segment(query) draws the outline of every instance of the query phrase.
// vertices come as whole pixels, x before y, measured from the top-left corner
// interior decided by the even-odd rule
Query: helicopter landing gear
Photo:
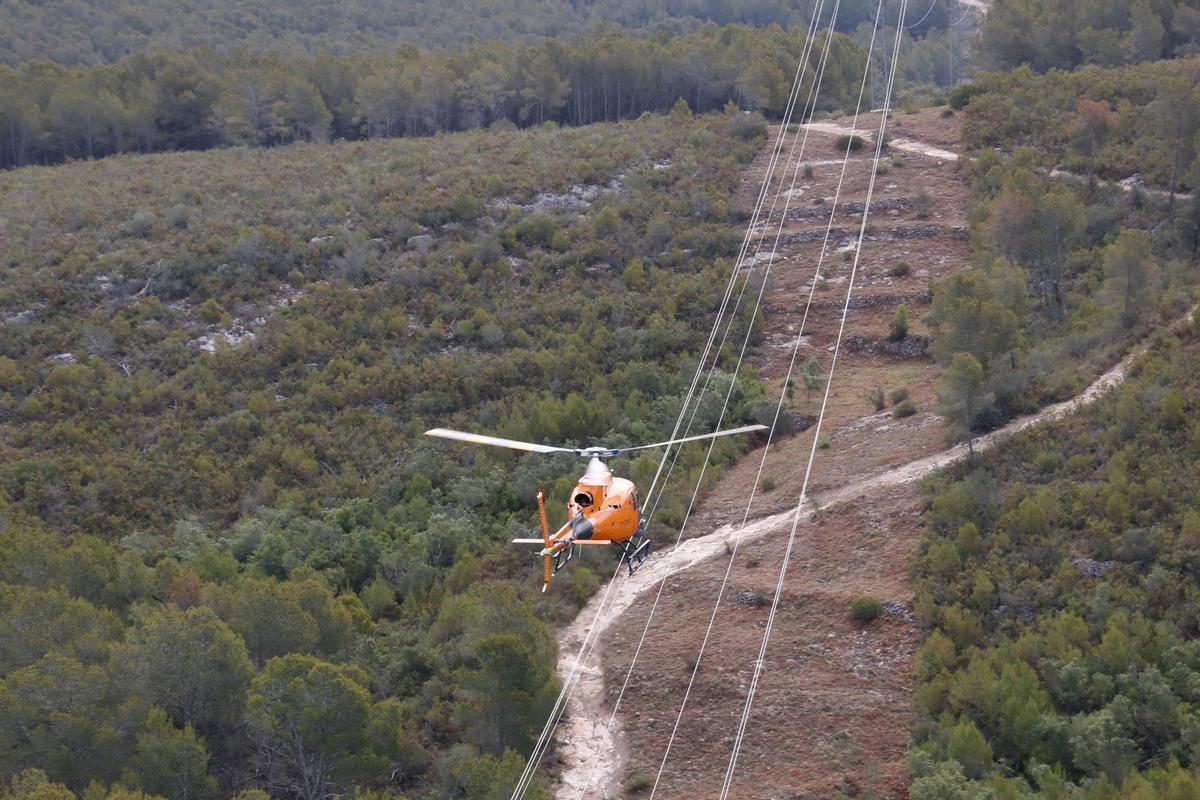
[[[576,548],[574,545],[570,545],[553,555],[553,569],[552,574],[556,574],[559,570],[567,565],[573,559]]]
[[[642,519],[639,523],[636,533],[629,541],[622,544],[623,550],[623,560],[628,564],[629,576],[633,575],[647,559],[650,553],[651,541],[645,536],[646,520]]]

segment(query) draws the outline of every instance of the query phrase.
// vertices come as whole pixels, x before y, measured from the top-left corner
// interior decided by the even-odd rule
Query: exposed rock
[[[732,599],[734,603],[741,605],[761,606],[766,604],[767,600],[767,595],[763,590],[757,589],[745,589],[734,594]]]
[[[883,355],[902,358],[920,358],[925,356],[930,345],[930,337],[915,335],[910,335],[899,341],[893,341],[886,339],[878,339],[860,334],[855,334],[846,338],[845,345],[850,352],[865,352],[877,355]]]
[[[212,353],[216,351],[219,342],[223,342],[231,347],[237,347],[245,343],[253,342],[257,337],[254,333],[238,327],[231,329],[222,329],[191,340],[189,344],[204,352]]]
[[[5,317],[5,323],[13,325],[22,325],[32,323],[35,318],[35,313],[32,309],[28,309]]]
[[[830,213],[829,205],[818,204],[805,207],[788,209],[787,216],[788,220],[796,220],[828,218]],[[902,212],[912,208],[912,199],[908,197],[875,199],[871,206],[872,213],[897,211]],[[850,201],[837,205],[837,215],[861,215],[865,209],[865,201]]]
[[[309,245],[314,245],[322,243],[333,239],[334,237],[331,235],[315,236],[309,240]]]
[[[851,298],[849,305],[850,309],[857,309],[888,305],[895,306],[901,303],[929,303],[932,299],[932,293],[927,291],[910,294],[883,294],[855,297]]]
[[[1084,557],[1077,557],[1072,559],[1072,563],[1083,577],[1096,578],[1102,577],[1115,567],[1114,561],[1099,561]]]
[[[891,232],[894,239],[936,238],[942,235],[945,231],[943,226],[931,224],[925,224],[921,225],[907,225],[894,227]]]
[[[72,353],[66,352],[68,353],[61,353],[49,356],[47,360],[57,365],[72,365],[78,362]]]
[[[427,254],[434,244],[434,236],[427,234],[422,234],[410,237],[406,241],[407,246],[417,250],[423,254]]]
[[[572,211],[579,211],[588,208],[601,187],[596,186],[590,186],[574,185],[564,193],[552,193],[546,192],[536,195],[532,203],[524,206],[525,210],[531,213],[542,213],[561,210]]]
[[[818,419],[816,415],[805,414],[798,412],[792,412],[796,432],[802,432],[807,430],[815,425]]]
[[[896,618],[901,619],[910,624],[915,624],[915,615],[907,603],[900,601],[885,601],[881,603],[881,617],[886,618]]]
[[[826,232],[824,229],[811,229],[784,234],[779,241],[780,245],[809,243],[823,240]],[[838,227],[829,228],[829,237],[831,241],[849,238],[850,234],[846,229]]]
[[[886,198],[873,200],[871,204],[871,212],[893,210],[906,210],[912,207],[912,198],[904,197],[897,198]],[[861,215],[866,208],[866,201],[852,201],[838,205],[839,214]]]
[[[772,262],[775,260],[782,260],[786,258],[783,255],[776,252],[765,251],[756,253],[743,259],[742,266],[744,268],[754,267],[763,262]]]

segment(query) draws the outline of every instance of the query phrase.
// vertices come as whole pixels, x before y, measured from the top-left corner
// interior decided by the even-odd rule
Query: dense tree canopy
[[[1127,184],[1135,171],[1166,186],[1178,175],[1191,182],[1200,177],[1200,164],[1191,145],[1200,129],[1192,97],[1200,61],[1188,59],[1118,68],[1082,68],[1070,74],[1037,75],[1025,69],[987,75],[957,92],[955,100],[966,100],[965,133],[969,143],[982,149],[961,167],[972,193],[973,268],[951,276],[934,287],[933,307],[927,319],[933,332],[933,355],[944,368],[966,353],[983,369],[988,407],[975,415],[964,412],[962,366],[942,383],[943,408],[956,439],[1074,394],[1138,336],[1185,313],[1196,279],[1193,263],[1200,248],[1200,192],[1178,204],[1175,191]],[[1007,157],[993,147],[1000,143],[1015,150]]]
[[[1194,0],[991,0],[978,36],[977,53],[983,67],[1000,70],[1027,64],[1036,70],[1067,69],[1083,64],[1112,65],[1135,63],[1200,52],[1200,9]]]
[[[953,101],[968,108],[963,134],[970,147],[1028,147],[1043,167],[1059,166],[1080,174],[1120,180],[1136,175],[1159,188],[1185,188],[1200,180],[1200,173],[1189,171],[1196,154],[1196,137],[1200,130],[1200,98],[1195,94],[1200,83],[1200,58],[1188,58],[1120,68],[1084,67],[1071,72],[1056,71],[1039,76],[1027,69],[982,74],[971,84],[958,89]]]
[[[574,612],[613,566],[606,557],[573,566],[542,596],[539,560],[505,543],[535,524],[535,493],[545,488],[557,514],[582,465],[576,460],[436,444],[419,433],[438,423],[538,440],[617,443],[661,439],[673,423],[739,243],[741,227],[726,200],[763,142],[764,120],[738,111],[695,118],[683,104],[672,115],[576,128],[477,131],[412,140],[379,140],[114,158],[0,173],[0,514],[0,779],[16,797],[151,793],[172,800],[208,800],[252,786],[303,799],[363,792],[485,800],[511,788],[557,688],[550,624]],[[653,523],[658,531],[678,521],[704,462],[703,448],[684,452]],[[774,413],[753,373],[743,370],[726,424]],[[653,455],[612,465],[646,485],[657,463]],[[712,462],[725,463],[746,443],[722,442]],[[715,426],[717,407],[701,406],[696,426]],[[735,337],[753,322],[743,310],[735,320]]]
[[[595,0],[585,3],[562,0],[476,0],[469,4],[423,0],[348,0],[313,2],[290,0],[203,0],[182,6],[168,0],[130,0],[98,2],[11,0],[0,6],[0,63],[14,65],[37,59],[49,59],[65,65],[108,63],[131,54],[208,46],[223,52],[236,47],[257,53],[294,56],[324,52],[345,55],[412,45],[430,49],[452,49],[488,41],[533,43],[545,38],[571,38],[591,33],[598,24],[609,23],[651,34],[689,32],[705,22],[805,28],[817,4],[815,0],[651,0]],[[848,33],[875,14],[873,0],[843,0],[838,28]],[[918,35],[950,25],[950,0],[935,0],[927,15],[911,29]],[[893,25],[899,7],[892,3],[888,13]]]
[[[1200,517],[1195,508],[1200,428],[1191,422],[1200,390],[1200,325],[1193,324],[1178,336],[1164,335],[1128,381],[1094,407],[1067,419],[1026,432],[982,458],[977,471],[963,469],[935,481],[925,520],[928,533],[914,567],[917,618],[931,627],[918,656],[915,704],[921,718],[912,763],[916,776],[910,795],[916,800],[952,797],[1058,798],[1193,797],[1200,789],[1196,685],[1200,676],[1196,571],[1200,561]]]
[[[692,34],[660,39],[639,38],[610,27],[581,42],[550,40],[538,45],[486,44],[460,51],[425,53],[413,47],[367,56],[269,57],[240,50],[221,56],[210,50],[128,56],[111,65],[67,68],[45,61],[29,62],[15,69],[0,68],[0,167],[100,156],[120,152],[184,149],[420,135],[482,127],[529,126],[549,121],[578,124],[634,118],[645,112],[666,112],[683,96],[695,111],[719,110],[731,101],[745,110],[782,114],[805,43],[802,33],[709,25]],[[821,108],[837,108],[854,101],[865,62],[866,48],[843,34],[835,34],[819,100]],[[810,83],[821,53],[814,48],[804,74]]]

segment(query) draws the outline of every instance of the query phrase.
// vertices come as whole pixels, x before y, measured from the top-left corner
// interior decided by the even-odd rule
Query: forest
[[[540,594],[540,560],[506,542],[534,530],[539,489],[557,521],[581,461],[440,443],[420,434],[436,425],[569,445],[642,443],[669,435],[748,221],[731,199],[786,103],[814,0],[707,0],[477,3],[85,2],[11,0],[0,5],[0,791],[3,800],[327,800],[506,800],[559,688],[554,630],[577,613],[617,565],[591,551]],[[900,105],[947,99],[970,151],[957,168],[970,193],[971,266],[932,286],[928,326],[947,441],[967,440],[1078,392],[1144,340],[1151,344],[1126,383],[1083,413],[1026,432],[925,482],[921,540],[911,571],[919,645],[913,689],[912,800],[1179,800],[1200,796],[1200,475],[1198,274],[1200,240],[1200,10],[1185,0],[994,0],[972,49],[986,70],[966,81],[953,1],[937,0],[902,36]],[[818,112],[852,108],[866,63],[870,2],[846,0],[837,24]],[[711,431],[731,390],[725,426],[773,419],[773,389],[725,351],[694,427]],[[672,488],[658,498],[650,535],[663,542],[679,528],[693,488],[716,480],[701,446],[682,449]],[[613,471],[649,485],[659,453],[613,459]],[[759,441],[719,441],[710,465],[726,466]],[[762,328],[743,308],[732,316],[731,342]]]
[[[127,55],[209,47],[221,53],[239,49],[260,54],[296,56],[329,53],[337,55],[386,52],[403,45],[452,50],[483,42],[534,43],[546,38],[573,39],[591,36],[598,25],[611,24],[650,35],[688,33],[704,23],[805,28],[817,5],[816,0],[665,0],[632,0],[476,0],[468,4],[443,0],[352,0],[309,2],[290,0],[203,0],[182,5],[164,0],[132,0],[89,2],[78,0],[8,0],[0,6],[0,64],[15,65],[43,58],[67,66],[112,63]],[[952,23],[951,0],[934,0],[927,15],[910,28],[918,38],[933,30],[944,30]],[[874,6],[869,0],[845,0],[840,7],[838,29],[848,33],[870,19]],[[896,9],[889,10],[893,26]]]
[[[912,800],[943,798],[1188,798],[1200,793],[1196,686],[1200,685],[1197,568],[1200,563],[1200,517],[1195,508],[1200,429],[1193,421],[1200,369],[1200,318],[1162,336],[1126,383],[1089,410],[1019,435],[1002,448],[981,457],[979,470],[962,469],[930,482],[925,541],[913,568],[919,620],[932,627],[918,656],[915,704],[920,719],[913,754]]]
[[[1200,132],[1199,60],[1188,59],[1121,68],[1084,68],[1073,73],[1039,76],[1027,70],[988,74],[956,91],[952,100],[965,106],[964,137],[978,153],[959,167],[971,190],[973,267],[933,287],[933,307],[927,319],[934,334],[932,353],[945,368],[943,405],[955,439],[996,427],[1016,416],[1075,395],[1137,340],[1183,315],[1191,305],[1197,281],[1194,264],[1200,249],[1200,196],[1176,194],[1200,182],[1200,161],[1193,146]],[[1129,186],[1107,179],[1129,174],[1136,164],[1154,184]],[[999,143],[1014,151],[1006,158],[996,151]]]
[[[1195,462],[1200,430],[1193,422],[1200,357],[1200,314],[1195,310],[1200,194],[1176,195],[1200,183],[1195,90],[1198,61],[1187,59],[1116,68],[1089,67],[1041,76],[1026,68],[986,75],[956,91],[953,101],[965,109],[964,136],[979,151],[960,170],[971,189],[973,266],[933,287],[933,356],[945,367],[938,389],[951,438],[961,438],[1073,395],[1141,339],[1152,345],[1125,382],[1095,405],[1059,421],[1035,427],[925,482],[924,535],[911,569],[916,620],[923,630],[913,699],[917,720],[910,760],[912,800],[1188,798],[1200,795],[1200,723],[1194,695],[1200,672],[1195,571],[1200,540]],[[1116,183],[1138,167],[1151,185]]]
[[[0,779],[12,797],[263,798],[262,791],[314,800],[330,795],[505,798],[557,687],[551,624],[571,616],[613,565],[589,558],[540,595],[540,561],[504,543],[535,525],[534,494],[544,488],[557,515],[582,464],[572,457],[517,456],[433,442],[419,433],[439,423],[534,440],[618,444],[666,438],[741,236],[727,199],[766,132],[762,119],[736,111],[695,118],[681,102],[670,115],[615,124],[213,152],[130,156],[0,173],[0,325]],[[662,497],[655,525],[676,525],[705,456],[685,450],[674,491]],[[774,412],[754,374],[743,370],[727,422],[762,419]],[[648,486],[657,456],[612,464]],[[749,443],[722,442],[712,458],[723,464]],[[712,426],[720,405],[701,407],[698,425]]]
[[[610,25],[583,40],[552,39],[536,44],[486,43],[454,51],[425,52],[412,45],[365,55],[269,56],[241,49],[221,54],[210,48],[130,55],[110,64],[71,68],[40,59],[12,68],[0,66],[0,168],[91,158],[118,153],[239,146],[267,146],[296,142],[429,135],[444,131],[533,126],[549,121],[571,125],[635,118],[644,112],[666,113],[681,96],[698,113],[723,109],[727,103],[775,117],[782,113],[806,42],[801,32],[736,25],[721,27],[709,24],[692,33],[646,38]],[[868,29],[834,36],[821,95],[821,108],[828,110],[852,105],[866,60]],[[935,31],[919,41],[906,37],[909,55],[903,76],[909,85],[949,86],[956,66],[950,38]],[[811,80],[820,52],[811,52],[804,74]]]
[[[1040,72],[1086,65],[1112,66],[1190,55],[1200,52],[1200,8],[1194,0],[991,0],[977,41],[976,54],[980,65],[986,69],[1005,70],[1024,65]]]

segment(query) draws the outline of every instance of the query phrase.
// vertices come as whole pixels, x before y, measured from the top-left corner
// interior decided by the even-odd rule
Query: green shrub
[[[899,419],[908,417],[917,413],[918,407],[912,399],[907,399],[894,406],[892,413],[893,418]]]
[[[623,787],[626,792],[633,793],[640,793],[652,788],[654,781],[653,776],[646,773],[639,772],[628,776],[623,783]]]
[[[844,134],[837,137],[835,141],[835,148],[843,152],[848,149],[851,151],[860,151],[864,145],[864,141],[862,137],[855,135]]]
[[[915,211],[915,216],[919,219],[925,219],[929,217],[929,213],[933,205],[933,200],[923,188],[914,196],[913,203],[913,207]]]
[[[540,213],[533,213],[525,216],[516,225],[515,232],[518,238],[527,244],[548,245],[553,239],[558,230],[557,224],[551,215]]]
[[[903,402],[909,398],[909,390],[905,387],[898,387],[889,392],[889,398],[892,404],[896,405]]]
[[[851,602],[850,608],[852,616],[858,623],[866,623],[876,619],[880,616],[882,610],[880,602],[876,599],[866,596],[857,598]]]
[[[886,404],[885,399],[885,393],[882,387],[875,387],[868,392],[866,396],[867,401],[871,404],[876,412],[881,411],[885,408]]]
[[[764,492],[772,491],[776,486],[776,480],[771,476],[763,476],[759,482],[760,489]]]
[[[905,303],[901,303],[897,309],[890,325],[889,339],[894,342],[900,341],[907,337],[908,333],[908,325],[907,308]]]
[[[483,214],[483,206],[477,199],[464,194],[456,196],[450,203],[449,208],[452,218],[456,221],[463,223],[473,222]]]
[[[765,119],[760,114],[738,114],[730,118],[726,125],[727,132],[732,136],[743,141],[750,141],[767,137],[768,129]]]
[[[902,277],[907,276],[910,272],[910,266],[908,262],[902,260],[894,263],[888,270],[888,275],[892,277]]]

